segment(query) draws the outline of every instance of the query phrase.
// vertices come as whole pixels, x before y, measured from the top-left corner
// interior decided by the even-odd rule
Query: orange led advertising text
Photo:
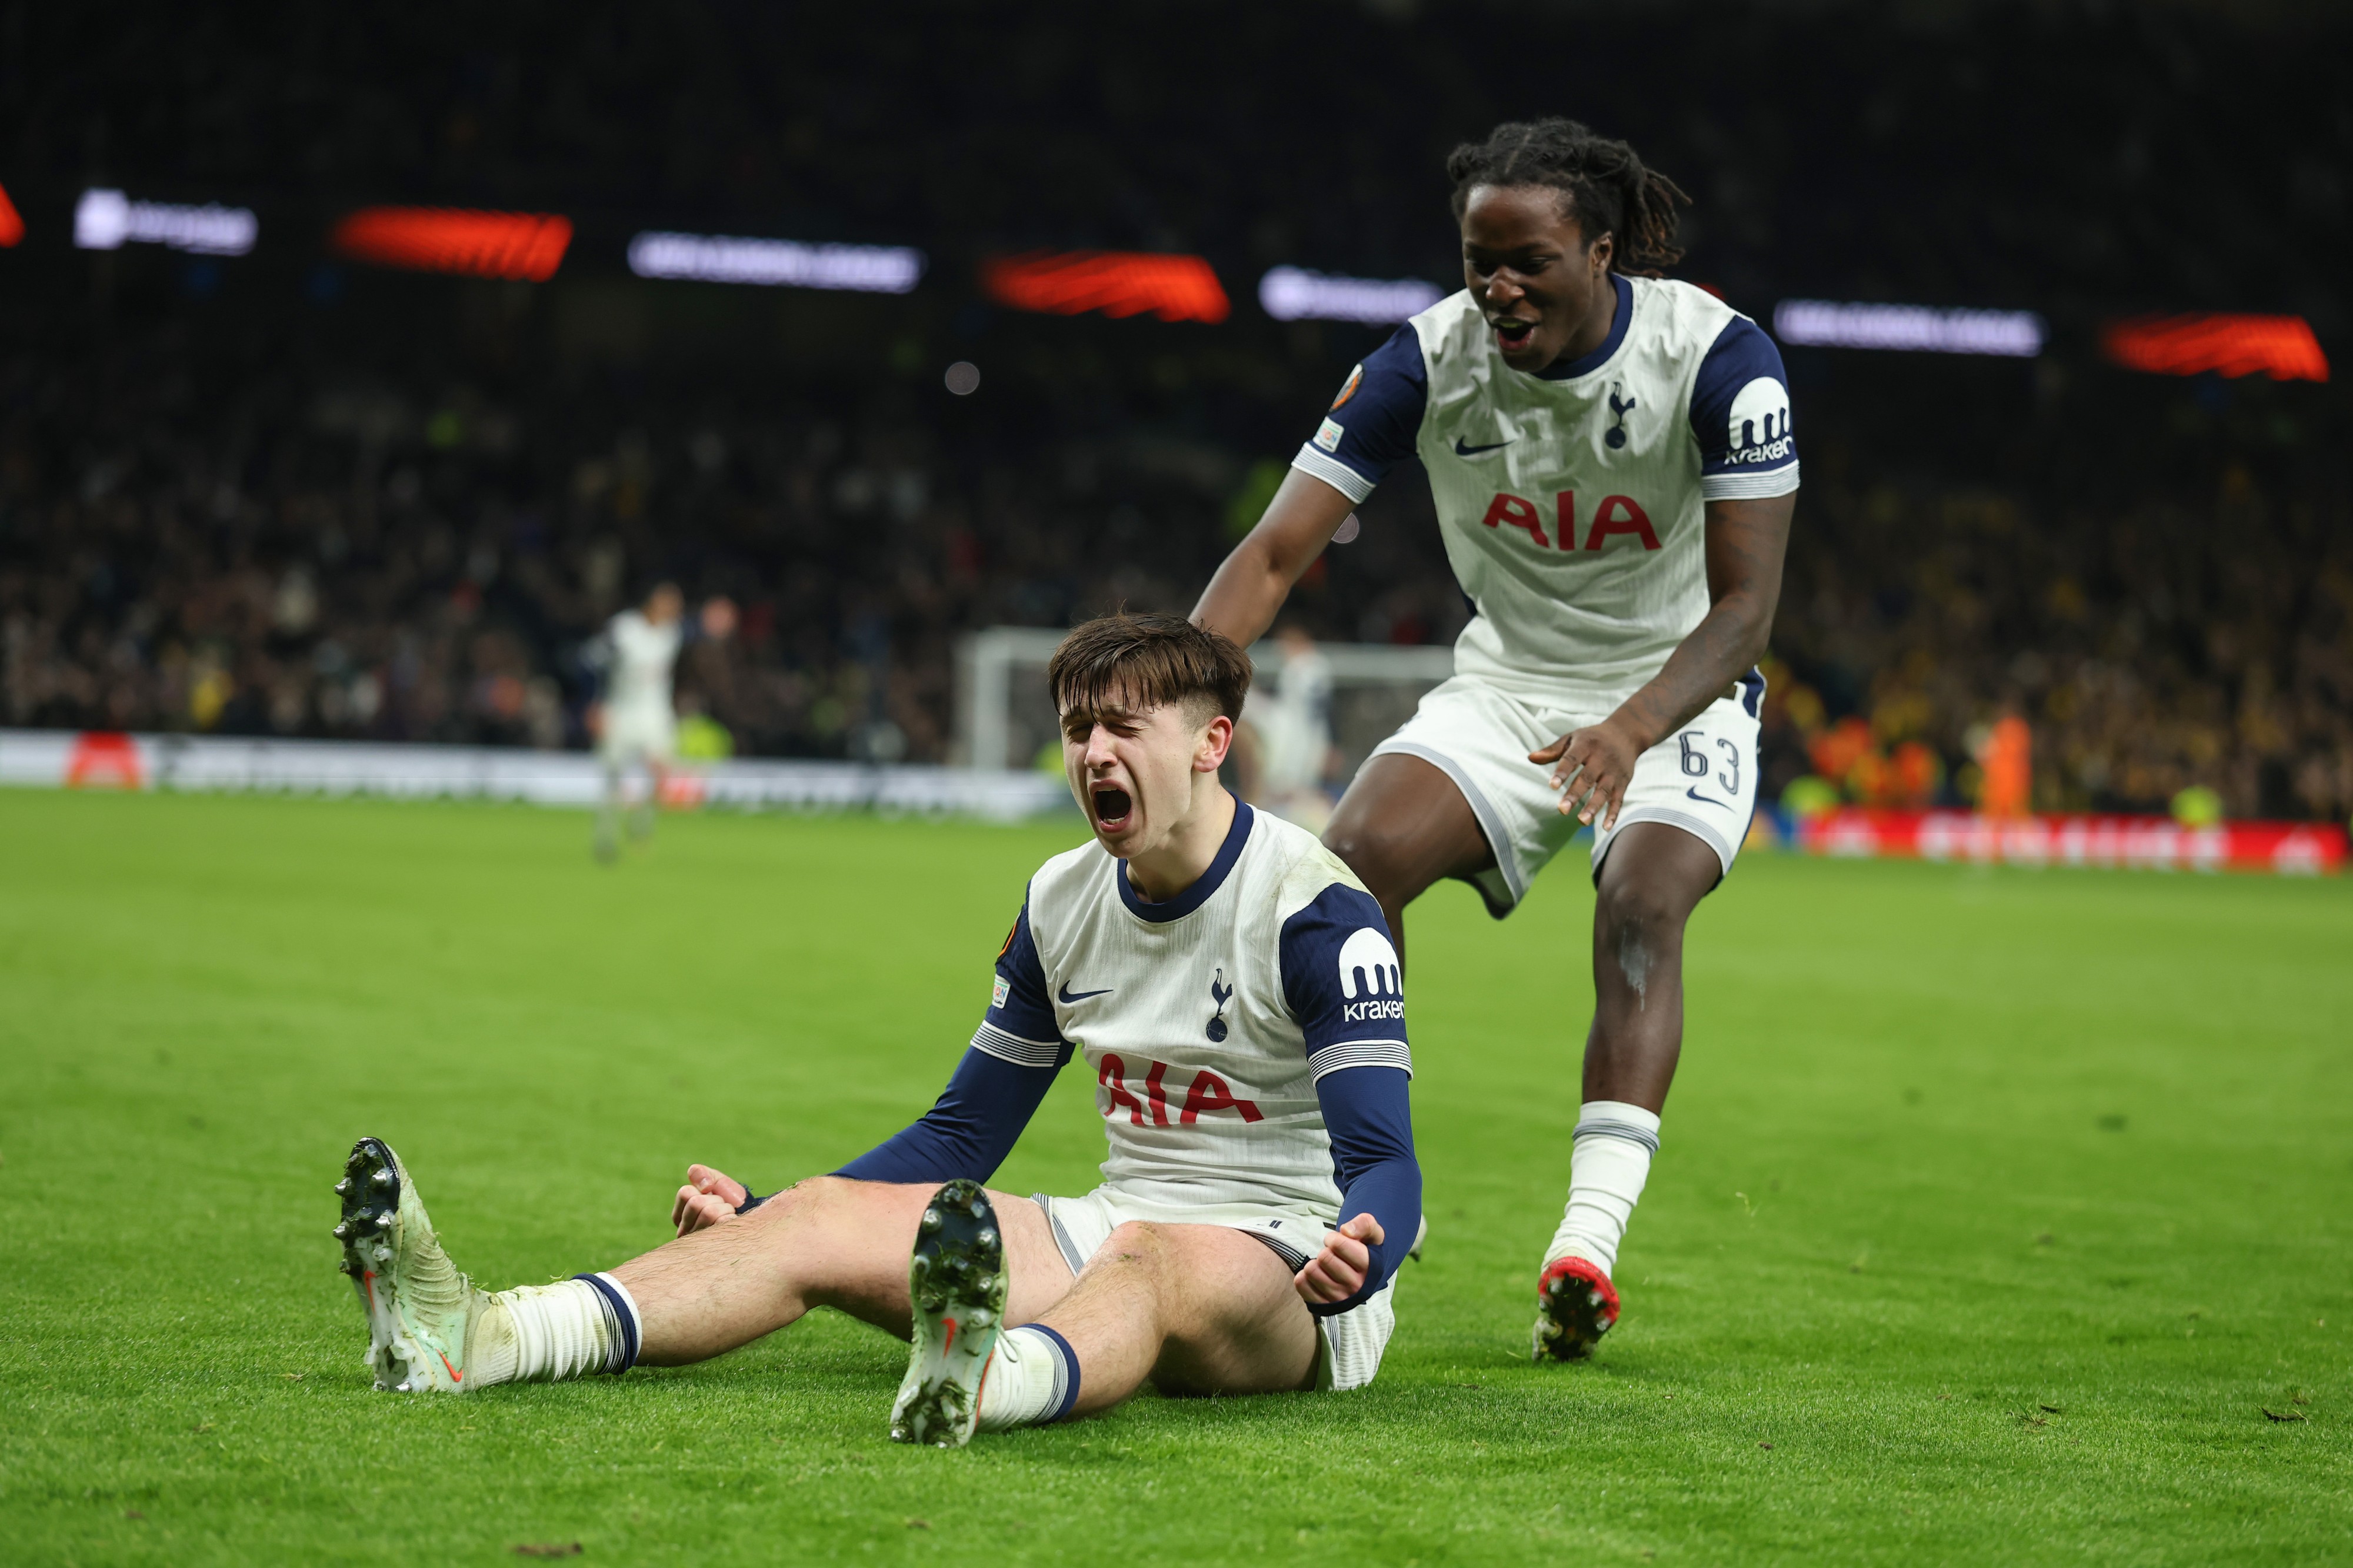
[[[2146,317],[2112,323],[2103,331],[2103,350],[2110,360],[2127,368],[2156,374],[2190,375],[2211,372],[2232,378],[2263,374],[2275,380],[2327,381],[2329,367],[2310,325],[2301,317],[2229,314],[2187,314]]]
[[[369,207],[352,214],[338,224],[332,235],[333,248],[345,258],[383,266],[543,282],[557,270],[573,234],[572,223],[563,216],[413,207]]]
[[[1102,252],[1038,253],[997,258],[984,265],[982,279],[985,291],[997,303],[1023,310],[1063,314],[1099,311],[1117,318],[1148,313],[1165,321],[1192,321],[1213,323],[1224,321],[1230,312],[1229,301],[1209,264],[1200,257],[1178,254]]]

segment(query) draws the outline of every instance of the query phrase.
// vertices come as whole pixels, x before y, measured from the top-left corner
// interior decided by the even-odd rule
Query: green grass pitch
[[[360,1314],[334,1265],[332,1180],[356,1134],[395,1142],[459,1264],[496,1286],[609,1266],[659,1242],[676,1180],[699,1157],[766,1185],[833,1168],[927,1106],[969,1036],[1028,870],[1080,828],[723,816],[668,818],[652,849],[600,869],[582,815],[522,808],[0,792],[0,1559],[11,1563],[508,1563],[516,1545],[581,1543],[588,1562],[1121,1563],[2348,1562],[2353,1550],[2353,890],[2346,882],[1749,859],[1694,922],[1687,1048],[1657,1164],[1620,1266],[1626,1318],[1589,1366],[1526,1365],[1534,1268],[1560,1204],[1588,1008],[1588,887],[1566,863],[1502,926],[1450,887],[1415,910],[1409,996],[1431,1243],[1399,1287],[1399,1331],[1370,1391],[1199,1403],[1145,1397],[1102,1419],[922,1452],[884,1437],[902,1352],[884,1336],[828,1314],[708,1366],[442,1399],[372,1394]],[[1086,1189],[1103,1143],[1083,1072],[1069,1072],[997,1183],[1018,1191]]]

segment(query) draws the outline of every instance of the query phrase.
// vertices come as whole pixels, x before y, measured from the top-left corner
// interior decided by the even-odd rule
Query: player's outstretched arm
[[[1778,596],[1796,495],[1794,491],[1773,498],[1709,500],[1705,506],[1705,557],[1713,607],[1677,647],[1659,673],[1601,723],[1562,737],[1529,755],[1530,762],[1556,764],[1549,783],[1563,792],[1559,810],[1587,824],[1614,825],[1638,758],[1717,700],[1766,653]]]
[[[932,1109],[915,1122],[833,1173],[854,1180],[935,1186],[959,1176],[985,1184],[1010,1152],[1050,1088],[1058,1068],[1012,1062],[973,1046]],[[681,1237],[733,1218],[750,1196],[746,1186],[712,1167],[695,1164],[674,1199],[672,1222]]]
[[[1356,503],[1331,485],[1294,468],[1289,471],[1259,523],[1232,551],[1216,573],[1190,617],[1196,624],[1219,632],[1245,647],[1265,634],[1293,584],[1328,544]]]

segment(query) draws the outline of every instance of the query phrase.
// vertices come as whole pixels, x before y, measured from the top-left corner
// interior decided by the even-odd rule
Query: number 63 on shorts
[[[1527,762],[1527,753],[1607,716],[1551,709],[1474,678],[1456,677],[1425,695],[1414,718],[1375,751],[1417,756],[1444,770],[1462,792],[1496,857],[1497,866],[1476,882],[1493,914],[1500,919],[1517,904],[1538,871],[1574,837],[1579,825],[1558,810],[1559,793],[1548,785],[1549,766]],[[1615,837],[1637,822],[1661,822],[1691,833],[1713,847],[1727,874],[1745,838],[1757,804],[1756,752],[1764,680],[1755,673],[1638,759],[1615,826],[1595,835],[1590,863],[1596,875]]]

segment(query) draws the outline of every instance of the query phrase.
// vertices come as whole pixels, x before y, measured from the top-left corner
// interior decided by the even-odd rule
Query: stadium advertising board
[[[1164,321],[1222,322],[1230,314],[1230,303],[1213,269],[1205,258],[1193,255],[1082,251],[1061,253],[1036,252],[994,259],[983,265],[981,279],[984,291],[998,304],[1027,311],[1070,315],[1097,312],[1117,318],[1148,313]]]
[[[1773,333],[1790,345],[2034,358],[2042,352],[2047,334],[2043,319],[2032,311],[1944,308],[1917,305],[1839,302],[1797,299],[1781,300],[1773,312]]]
[[[2301,317],[2204,313],[2143,317],[2110,324],[2103,332],[2102,349],[2110,361],[2130,369],[2161,374],[2191,375],[2211,373],[2234,378],[2262,374],[2274,380],[2328,381],[2327,359],[2309,323]]]
[[[132,199],[121,190],[96,187],[84,190],[76,205],[73,240],[79,249],[114,250],[128,243],[154,244],[193,254],[213,256],[241,256],[252,251],[259,237],[259,221],[253,210],[214,204],[195,205]]]
[[[2337,825],[2242,820],[2193,828],[2159,816],[2046,815],[2000,819],[1955,811],[1910,811],[1848,808],[1831,811],[1798,823],[1795,842],[1806,852],[1841,858],[1888,858],[2006,864],[2213,871],[2226,869],[2313,875],[2341,870],[2348,855],[2348,833]]]
[[[1440,300],[1447,291],[1423,279],[1373,279],[1331,275],[1289,266],[1277,266],[1262,275],[1258,296],[1265,314],[1278,321],[1323,320],[1383,324],[1401,322]]]
[[[792,240],[649,231],[635,236],[628,249],[630,270],[642,278],[898,294],[913,291],[927,267],[925,254],[913,247],[838,244],[809,244]]]
[[[470,798],[572,806],[592,805],[600,798],[603,773],[593,754],[499,747],[0,729],[0,785],[413,798]],[[810,810],[867,808],[897,814],[950,814],[1010,821],[1070,808],[1069,792],[1059,773],[911,765],[876,766],[843,762],[736,759],[699,763],[674,771],[663,795],[668,805]]]
[[[515,213],[417,207],[378,206],[361,209],[342,219],[332,233],[333,248],[347,258],[385,267],[529,281],[546,281],[559,268],[574,234],[571,220],[560,215]]]

